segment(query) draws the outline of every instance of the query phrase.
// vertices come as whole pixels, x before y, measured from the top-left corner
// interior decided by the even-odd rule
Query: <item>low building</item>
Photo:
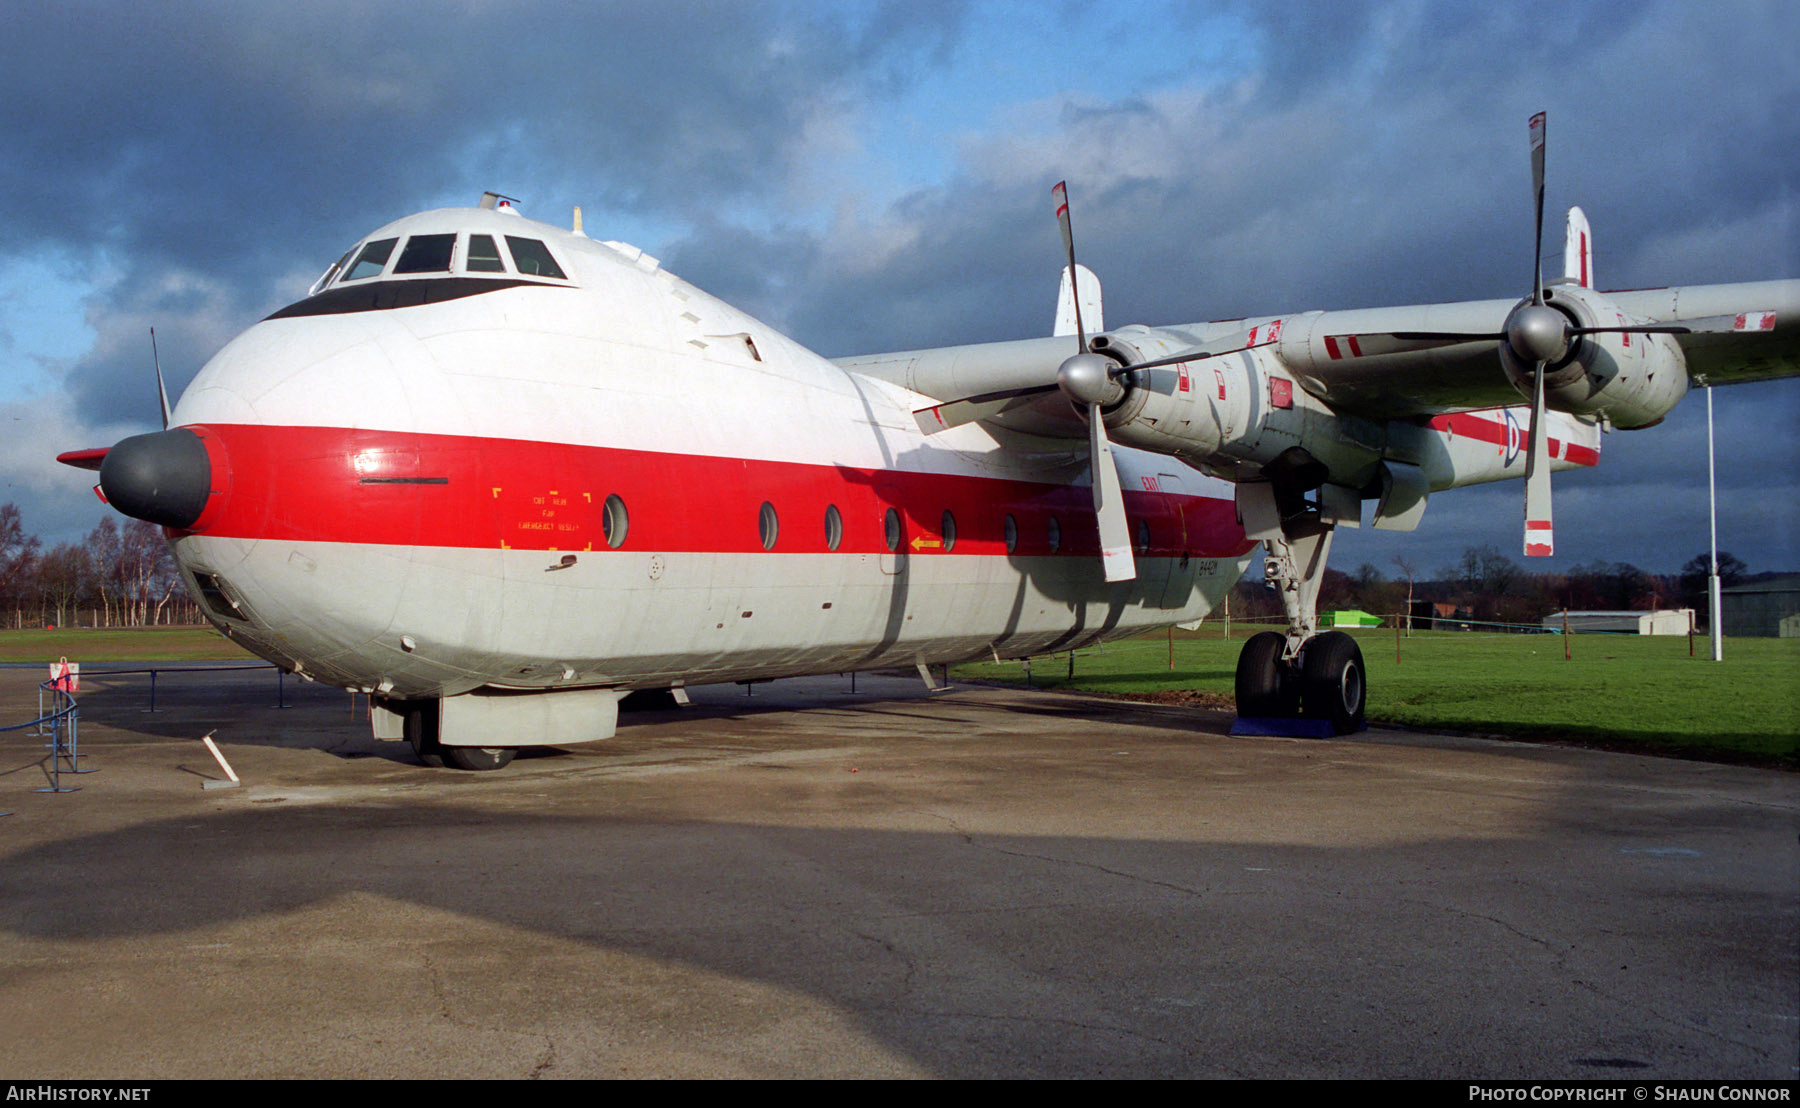
[[[1800,575],[1790,575],[1756,582],[1732,586],[1721,590],[1724,634],[1728,637],[1795,637],[1799,633],[1790,617],[1800,614]]]
[[[1608,633],[1650,635],[1686,635],[1694,628],[1693,609],[1680,609],[1648,611],[1559,611],[1545,617],[1541,623],[1545,628],[1560,632],[1566,627],[1572,633]]]

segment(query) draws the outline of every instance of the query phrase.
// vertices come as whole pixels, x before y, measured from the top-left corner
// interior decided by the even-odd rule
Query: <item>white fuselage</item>
[[[339,282],[248,330],[208,363],[174,410],[174,423],[203,435],[214,467],[213,499],[193,528],[172,535],[178,559],[215,621],[248,648],[318,679],[396,699],[450,696],[477,689],[638,688],[1046,652],[1206,615],[1244,571],[1252,547],[1232,513],[1230,486],[1160,454],[1118,451],[1137,551],[1138,579],[1109,585],[1103,579],[1081,445],[967,427],[927,440],[910,413],[927,401],[903,387],[843,369],[624,249],[496,212],[457,210],[410,216],[371,237],[448,233],[526,234],[549,245],[568,279],[462,273],[394,276]]]

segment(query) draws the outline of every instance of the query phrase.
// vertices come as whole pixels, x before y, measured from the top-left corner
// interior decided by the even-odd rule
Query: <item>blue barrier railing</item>
[[[51,754],[47,771],[51,785],[35,791],[53,793],[78,791],[79,786],[63,786],[60,779],[63,773],[80,774],[98,771],[79,765],[79,705],[65,678],[53,678],[39,683],[38,717],[20,724],[0,727],[0,734],[31,729],[32,735],[49,737]],[[285,696],[285,671],[269,662],[227,665],[159,666],[153,667],[92,669],[84,675],[91,680],[126,676],[149,675],[147,712],[156,712],[157,680],[159,674],[197,672],[211,673],[258,670],[274,670],[277,676],[278,702],[273,708],[289,708]],[[0,811],[0,816],[12,814]]]
[[[160,710],[156,707],[157,679],[159,673],[178,673],[195,672],[214,673],[259,670],[274,670],[277,676],[278,688],[278,708],[288,708],[285,699],[285,681],[286,671],[268,662],[224,665],[167,666],[137,668],[113,668],[90,670],[85,676],[92,678],[109,678],[117,676],[149,675],[148,706],[144,711],[153,713]]]
[[[96,771],[80,768],[78,763],[79,709],[75,696],[64,684],[65,679],[53,679],[39,683],[39,717],[31,721],[7,727],[0,727],[0,733],[33,728],[36,735],[44,735],[48,727],[50,755],[48,773],[50,784],[34,791],[46,793],[61,793],[77,791],[79,786],[62,786],[60,779],[63,772],[78,774]],[[46,692],[50,700],[50,710],[46,713],[43,703]],[[68,770],[62,768],[65,759],[68,763]]]

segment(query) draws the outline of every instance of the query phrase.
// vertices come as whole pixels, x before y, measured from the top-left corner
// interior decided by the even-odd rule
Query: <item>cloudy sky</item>
[[[291,300],[361,234],[410,211],[472,202],[489,187],[521,199],[527,214],[559,223],[581,204],[589,234],[638,243],[695,284],[742,305],[826,355],[1036,336],[1050,329],[1060,244],[1046,201],[1051,183],[1069,178],[1083,260],[1102,276],[1112,325],[1514,295],[1527,287],[1531,254],[1526,118],[1550,112],[1550,211],[1581,203],[1594,225],[1599,283],[1619,287],[1800,277],[1799,6],[1785,0],[1310,3],[1305,0],[1074,3],[770,2],[155,3],[11,2],[0,51],[0,179],[10,211],[0,243],[0,476],[30,529],[52,542],[78,537],[102,517],[87,474],[54,464],[54,454],[154,428],[157,415],[147,330],[155,326],[173,391],[231,336]],[[1609,436],[1602,469],[1558,479],[1558,568],[1604,559],[1669,572],[1706,547],[1705,404],[1697,393],[1659,429]],[[1756,569],[1800,570],[1800,381],[1719,390],[1720,542]],[[1345,570],[1406,555],[1430,573],[1480,543],[1518,551],[1523,488],[1513,483],[1438,496],[1414,536],[1343,532],[1333,560]]]

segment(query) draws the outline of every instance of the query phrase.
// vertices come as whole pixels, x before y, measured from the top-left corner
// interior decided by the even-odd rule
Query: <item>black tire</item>
[[[503,768],[511,762],[517,752],[515,748],[486,748],[440,745],[438,751],[446,766],[467,771],[491,771]]]
[[[421,762],[426,765],[435,767],[442,765],[441,748],[438,742],[438,701],[410,701],[403,709],[403,733],[405,739]]]
[[[1252,718],[1292,716],[1295,708],[1286,692],[1287,681],[1282,659],[1286,646],[1285,636],[1276,632],[1261,632],[1251,637],[1242,648],[1236,669],[1235,692],[1238,716]]]
[[[1301,697],[1304,714],[1310,718],[1330,720],[1336,734],[1343,735],[1362,730],[1365,724],[1366,692],[1366,674],[1359,646],[1351,636],[1339,630],[1318,634],[1303,647],[1301,659]]]

